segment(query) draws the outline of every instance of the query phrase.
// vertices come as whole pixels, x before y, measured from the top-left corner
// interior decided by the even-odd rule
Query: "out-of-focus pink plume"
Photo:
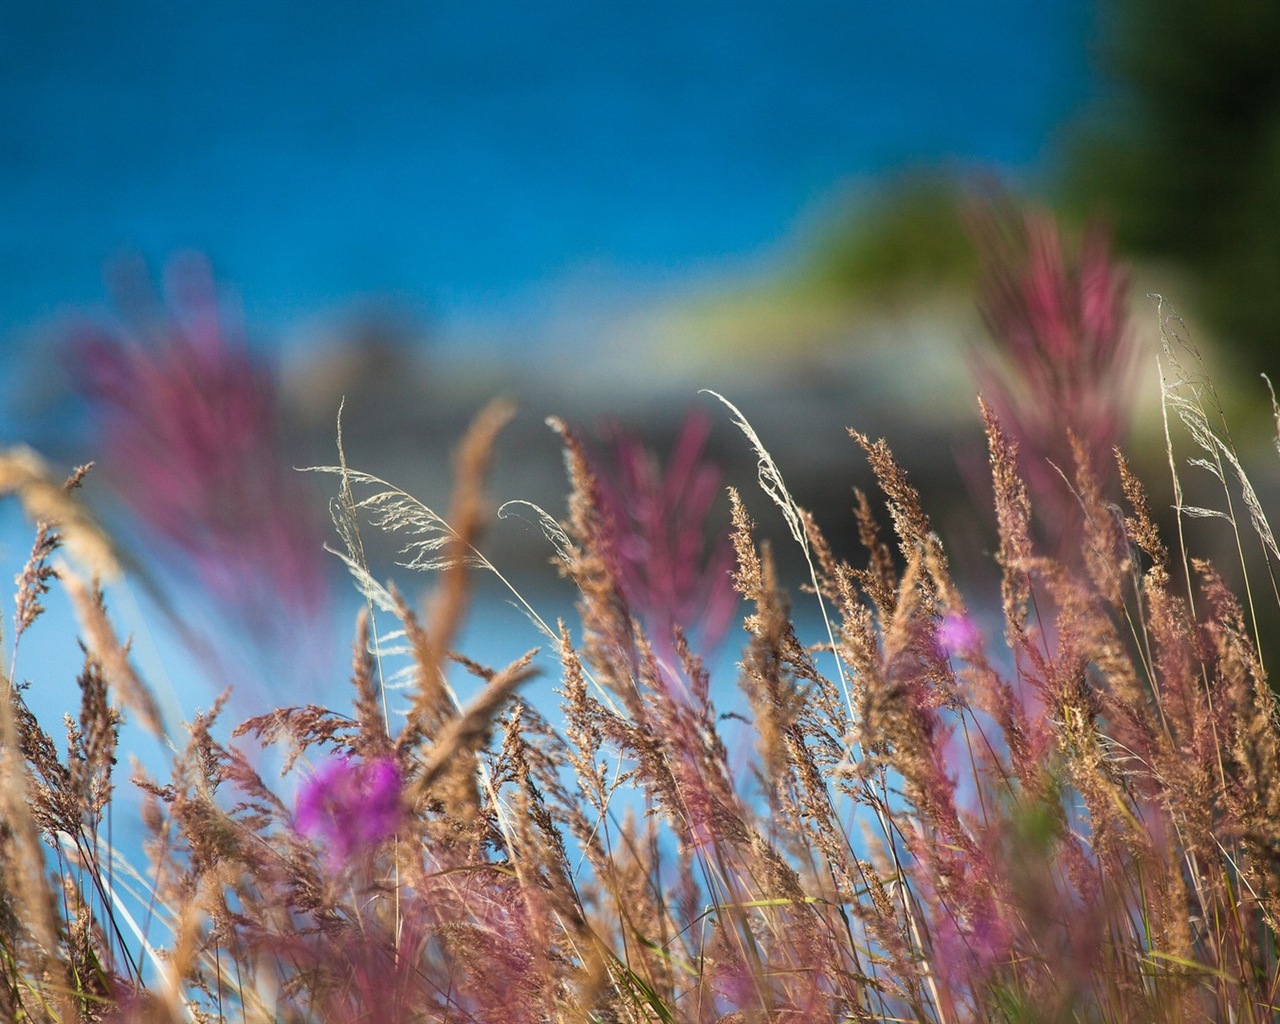
[[[191,254],[171,261],[164,278],[164,303],[156,302],[141,273],[124,280],[119,318],[84,320],[71,331],[71,357],[77,385],[90,403],[100,433],[101,463],[140,529],[141,544],[159,543],[146,553],[160,555],[183,578],[202,587],[224,613],[259,634],[270,623],[316,617],[328,604],[323,568],[323,504],[282,457],[275,381],[265,365],[248,350],[240,325],[218,293],[207,261]]]
[[[599,458],[595,468],[610,550],[607,554],[625,597],[658,644],[668,645],[677,625],[707,650],[723,639],[738,603],[731,581],[732,551],[725,531],[713,536],[707,531],[712,508],[720,492],[722,469],[703,455],[710,428],[709,418],[696,410],[688,415],[664,471],[656,455],[633,434],[614,428],[608,458]]]
[[[1082,445],[1088,471],[1103,485],[1113,477],[1113,450],[1128,429],[1134,394],[1135,343],[1127,321],[1128,269],[1113,258],[1107,233],[1098,225],[1089,226],[1077,241],[1069,240],[1050,211],[1033,207],[1024,210],[984,208],[970,216],[970,228],[981,262],[979,308],[989,331],[991,344],[975,353],[977,377],[983,394],[1019,447],[1021,468],[1033,492],[1034,502],[1056,540],[1063,541],[1072,534],[1069,524],[1079,518],[1063,476],[1074,478],[1075,460],[1068,437],[1073,433]]]

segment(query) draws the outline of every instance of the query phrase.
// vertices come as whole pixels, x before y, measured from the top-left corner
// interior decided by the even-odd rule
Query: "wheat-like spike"
[[[122,576],[120,563],[110,539],[79,500],[56,478],[42,458],[29,447],[16,446],[0,452],[0,495],[13,494],[17,497],[27,517],[34,522],[46,521],[58,528],[65,547],[86,570],[106,582],[113,582]]]
[[[104,610],[101,591],[96,584],[89,585],[68,567],[59,567],[59,574],[84,631],[86,644],[111,684],[119,700],[136,716],[139,723],[156,738],[165,740],[166,731],[160,711],[150,691],[137,675],[129,659],[127,648],[121,643]]]
[[[856,720],[857,715],[849,681],[839,654],[834,632],[818,578],[812,550],[805,526],[805,515],[787,489],[779,468],[742,412],[725,397],[710,389],[702,389],[700,393],[709,395],[719,401],[730,411],[734,423],[745,435],[757,456],[757,473],[760,486],[781,510],[792,536],[801,547],[810,573],[810,579],[823,620],[842,691],[851,720]]]

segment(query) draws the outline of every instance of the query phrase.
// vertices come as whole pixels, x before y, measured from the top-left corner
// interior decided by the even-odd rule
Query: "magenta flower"
[[[196,255],[172,261],[164,278],[166,301],[162,307],[149,293],[149,284],[126,279],[121,283],[123,321],[114,324],[100,320],[80,324],[72,336],[75,377],[101,425],[104,466],[128,510],[149,532],[145,542],[160,540],[172,566],[192,574],[221,607],[257,633],[282,620],[281,611],[315,620],[325,605],[322,503],[314,499],[300,476],[281,460],[275,384],[266,367],[248,351],[240,326],[220,301],[207,263]]]
[[[712,508],[720,492],[722,469],[702,456],[711,425],[707,416],[695,410],[686,419],[664,473],[656,457],[635,435],[613,429],[611,459],[597,459],[596,471],[609,548],[607,555],[624,596],[658,645],[668,646],[677,625],[707,648],[714,647],[727,631],[737,605],[730,574],[733,555],[725,530],[714,536],[707,530]]]
[[[982,633],[968,616],[948,612],[940,621],[936,634],[936,640],[945,655],[949,657],[971,658],[982,651]]]
[[[349,757],[337,757],[326,762],[300,786],[295,807],[294,822],[296,831],[324,845],[326,861],[331,870],[338,871],[374,848],[397,831],[402,817],[400,771],[393,757],[381,757],[368,762],[358,762]]]
[[[991,348],[976,354],[976,373],[985,396],[1019,447],[1021,467],[1055,539],[1063,541],[1073,533],[1064,525],[1079,519],[1060,473],[1072,478],[1075,463],[1067,432],[1074,433],[1083,445],[1088,468],[1101,485],[1112,477],[1113,450],[1127,430],[1133,404],[1135,347],[1127,322],[1128,270],[1113,259],[1107,234],[1096,226],[1088,228],[1075,246],[1067,242],[1051,212],[1033,208],[1024,211],[984,212],[972,218],[971,231],[981,259],[982,275],[979,308],[991,335]]]

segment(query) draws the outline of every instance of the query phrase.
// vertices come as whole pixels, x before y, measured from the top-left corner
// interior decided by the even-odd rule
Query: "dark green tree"
[[[1073,147],[1066,191],[1073,205],[1109,216],[1123,252],[1186,272],[1184,305],[1199,314],[1250,370],[1280,371],[1280,4],[1273,0],[1109,0],[1101,6],[1101,64],[1111,86]]]

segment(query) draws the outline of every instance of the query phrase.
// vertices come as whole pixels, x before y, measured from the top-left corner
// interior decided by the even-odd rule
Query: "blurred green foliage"
[[[1203,318],[1222,343],[1238,350],[1245,369],[1280,369],[1280,103],[1280,3],[1267,0],[1112,0],[1100,8],[1102,44],[1099,56],[1108,87],[1094,117],[1072,143],[1064,193],[1072,208],[1103,214],[1114,225],[1117,247],[1133,256],[1182,271],[1189,292],[1183,304]]]
[[[875,301],[894,301],[938,289],[971,289],[977,278],[977,259],[962,221],[963,189],[960,179],[939,174],[910,176],[894,180],[871,195],[846,203],[823,227],[810,244],[797,273],[804,286],[829,295],[850,295]]]

